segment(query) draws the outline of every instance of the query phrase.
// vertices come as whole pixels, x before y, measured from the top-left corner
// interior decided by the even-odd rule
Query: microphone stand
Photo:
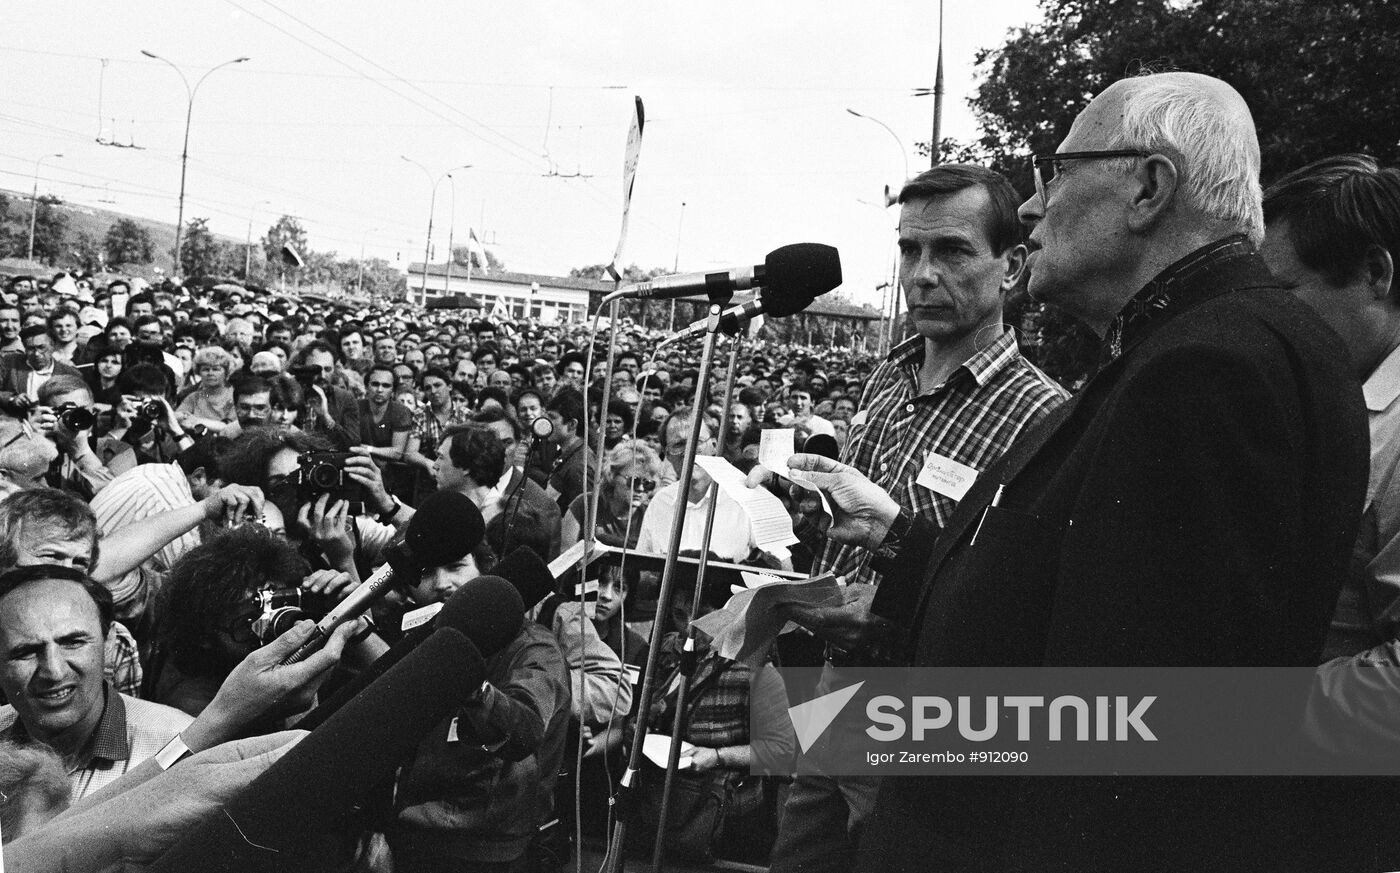
[[[588,722],[587,697],[583,692],[584,675],[587,669],[585,638],[585,595],[587,571],[596,547],[596,518],[601,494],[606,454],[600,438],[594,466],[592,490],[590,494],[587,468],[583,481],[584,511],[582,534],[584,545],[583,558],[579,561],[577,581],[575,586],[578,618],[578,632],[580,660],[580,674],[577,688],[571,689],[580,701],[580,723]],[[609,339],[599,412],[600,423],[606,421],[616,358],[615,352],[619,323],[619,300],[632,286],[612,291],[602,302],[609,304]],[[581,730],[575,751],[574,772],[575,781],[574,814],[575,871],[583,871],[581,805],[578,777],[583,765],[584,742]],[[586,451],[591,449],[588,431],[589,407],[588,388],[585,380],[583,433]],[[591,375],[597,325],[596,314],[587,357],[585,379]]]
[[[672,739],[664,779],[661,803],[658,816],[659,826],[653,847],[652,866],[653,871],[661,871],[663,866],[666,829],[674,777],[678,771],[685,709],[691,682],[699,659],[693,624],[698,616],[703,600],[702,595],[719,495],[718,484],[712,481],[709,490],[709,500],[695,586],[688,616],[680,664],[681,681],[678,690],[671,734]],[[742,329],[732,338],[726,379],[722,395],[722,412],[717,445],[722,449],[725,443],[733,405],[730,400],[734,386],[739,352],[743,344],[744,330]]]
[[[637,707],[638,719],[627,764],[612,802],[615,813],[615,822],[603,868],[610,873],[621,873],[628,824],[636,802],[635,785],[643,757],[642,750],[648,731],[647,720],[657,688],[657,674],[662,637],[661,630],[664,617],[668,615],[673,594],[673,585],[690,490],[704,406],[704,392],[702,381],[696,387],[688,436],[678,485],[679,490],[656,608],[656,619],[650,639],[640,699]],[[710,306],[700,369],[701,373],[708,372],[712,364],[722,308],[713,302]]]

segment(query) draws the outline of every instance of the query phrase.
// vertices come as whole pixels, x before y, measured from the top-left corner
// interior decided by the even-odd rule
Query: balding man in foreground
[[[1103,338],[1103,364],[1080,394],[1018,440],[1000,463],[978,477],[934,547],[922,525],[861,476],[832,462],[799,455],[792,468],[812,470],[837,507],[830,535],[883,550],[884,577],[873,610],[894,622],[909,664],[934,667],[1159,667],[1308,666],[1316,664],[1356,529],[1367,471],[1366,424],[1359,385],[1335,337],[1307,307],[1276,287],[1255,249],[1263,237],[1258,146],[1249,110],[1234,89],[1208,76],[1174,73],[1119,81],[1095,98],[1079,116],[1056,154],[1035,158],[1037,193],[1021,207],[1022,220],[1033,226],[1030,294],[1064,307]],[[1305,857],[1349,841],[1343,833],[1316,834],[1293,783],[1283,779],[978,776],[885,778],[863,845],[862,867],[879,871],[1324,869]]]

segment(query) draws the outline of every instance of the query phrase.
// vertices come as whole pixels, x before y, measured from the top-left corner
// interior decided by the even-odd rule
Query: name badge
[[[977,478],[979,471],[952,459],[931,451],[927,455],[923,468],[916,480],[916,484],[954,500],[961,500]]]
[[[405,613],[402,619],[401,630],[405,632],[424,624],[431,620],[443,607],[443,603],[434,603]]]

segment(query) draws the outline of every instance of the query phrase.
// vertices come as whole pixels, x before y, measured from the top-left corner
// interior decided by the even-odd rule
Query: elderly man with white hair
[[[1102,366],[1078,395],[1013,444],[1002,461],[979,475],[934,545],[926,525],[850,468],[806,454],[793,459],[834,501],[830,536],[879,550],[884,577],[869,614],[852,607],[803,624],[857,647],[886,616],[905,663],[923,667],[1309,667],[1316,664],[1357,527],[1367,476],[1366,422],[1359,383],[1334,334],[1305,306],[1277,286],[1256,250],[1263,236],[1258,144],[1247,104],[1227,83],[1197,74],[1171,73],[1121,80],[1090,101],[1055,154],[1035,157],[1037,194],[1021,206],[1021,219],[1032,227],[1029,293],[1064,307],[1102,337]],[[1344,814],[1315,815],[1311,794],[1283,779],[972,775],[886,778],[864,836],[862,866],[869,870],[1045,871],[1361,869],[1335,860],[1361,843],[1334,827]]]

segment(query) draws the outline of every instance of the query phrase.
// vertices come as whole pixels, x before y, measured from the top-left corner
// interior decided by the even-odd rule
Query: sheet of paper
[[[767,428],[760,431],[758,463],[767,469],[785,476],[789,459],[795,452],[795,430],[790,428]]]
[[[696,456],[695,461],[718,485],[725,494],[739,504],[749,520],[754,541],[760,549],[765,551],[798,543],[799,539],[793,532],[791,519],[782,501],[763,488],[748,488],[745,483],[745,475],[726,460],[715,456]]]
[[[827,575],[799,582],[778,581],[743,590],[733,595],[723,608],[695,620],[694,625],[712,638],[711,648],[718,651],[721,657],[747,661],[753,659],[780,633],[796,627],[787,622],[779,608],[787,604],[800,603],[811,605],[837,605],[842,602],[843,596],[836,577]]]
[[[643,753],[645,757],[657,766],[664,769],[668,764],[672,740],[669,736],[649,733],[645,738],[643,744]],[[696,746],[681,740],[681,748],[678,763],[678,769],[683,770],[693,765],[692,757]]]
[[[803,480],[800,471],[795,476],[788,466],[788,460],[795,452],[795,430],[788,428],[771,428],[760,431],[759,465],[788,480],[799,487],[817,494],[824,513],[831,518],[835,518],[827,497],[822,492],[809,482]]]

